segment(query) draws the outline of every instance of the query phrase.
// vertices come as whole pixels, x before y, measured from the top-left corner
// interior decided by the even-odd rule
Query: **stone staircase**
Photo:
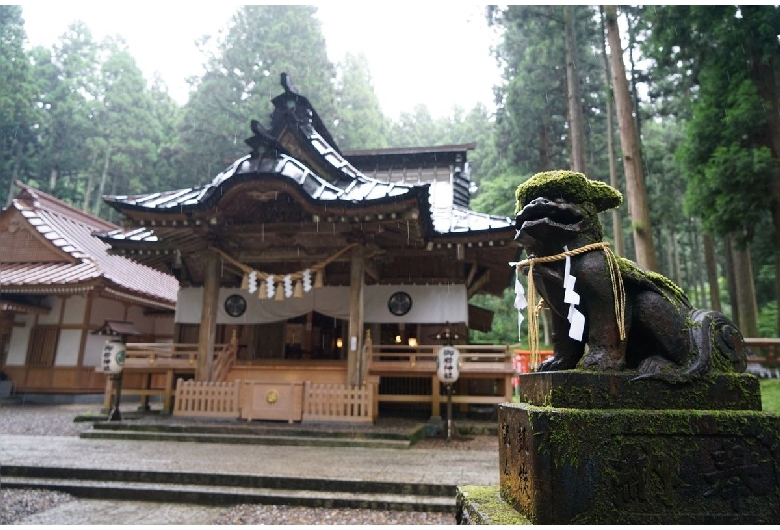
[[[400,429],[384,430],[373,426],[365,428],[343,424],[306,426],[298,424],[271,423],[255,424],[255,422],[239,424],[233,421],[196,421],[178,422],[173,420],[155,422],[121,421],[94,421],[92,429],[81,432],[80,438],[126,440],[163,441],[239,444],[337,447],[360,447],[405,449],[411,447],[416,441],[425,436],[425,424],[419,424]]]
[[[343,508],[456,513],[456,487],[452,485],[400,483],[394,482],[259,476],[234,474],[140,471],[108,469],[80,469],[61,467],[40,467],[11,465],[2,467],[1,488],[26,488],[56,490],[84,498],[163,502],[224,506],[239,504],[266,504],[334,508]]]

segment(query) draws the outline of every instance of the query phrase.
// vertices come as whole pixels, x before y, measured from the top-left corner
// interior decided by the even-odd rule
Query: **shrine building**
[[[139,395],[149,397],[157,386],[165,389],[165,407],[171,407],[173,387],[221,382],[236,387],[238,410],[229,413],[248,419],[372,421],[386,408],[406,405],[429,408],[433,416],[439,415],[443,391],[436,372],[436,353],[447,336],[461,351],[461,366],[454,399],[461,406],[499,403],[511,398],[512,364],[507,346],[468,345],[468,329],[489,329],[493,314],[468,303],[477,292],[500,296],[509,285],[519,252],[512,220],[469,210],[470,180],[467,156],[474,144],[341,152],[307,98],[290,89],[283,74],[283,93],[274,98],[270,126],[251,121],[250,153],[236,161],[204,186],[129,196],[107,196],[103,200],[122,215],[122,228],[100,231],[94,235],[111,247],[110,252],[174,276],[179,282],[172,342],[166,346],[128,347],[126,375],[137,374]],[[186,414],[179,402],[172,412]],[[339,410],[328,413],[327,402]]]

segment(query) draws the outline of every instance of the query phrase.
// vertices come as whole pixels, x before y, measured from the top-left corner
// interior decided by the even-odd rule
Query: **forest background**
[[[627,199],[616,213],[601,214],[606,236],[617,252],[669,277],[686,290],[694,306],[719,309],[736,321],[746,337],[779,337],[780,251],[780,7],[764,6],[485,6],[485,17],[500,37],[493,53],[503,77],[495,89],[495,107],[453,108],[449,116],[435,119],[423,104],[390,119],[382,113],[366,57],[350,53],[334,64],[327,57],[325,40],[313,6],[241,6],[226,29],[197,43],[203,54],[204,74],[190,78],[190,98],[182,105],[173,100],[160,76],[146,79],[120,35],[96,42],[84,22],[73,22],[53,46],[28,49],[21,6],[0,6],[0,203],[7,205],[18,179],[89,212],[116,222],[100,198],[105,194],[132,194],[204,185],[234,160],[246,154],[250,119],[266,122],[272,108],[267,96],[280,93],[279,74],[288,71],[298,91],[309,98],[342,150],[477,143],[468,160],[477,190],[470,203],[474,211],[514,217],[514,189],[534,173],[552,169],[573,169],[619,188]],[[503,299],[479,295],[471,301],[496,312],[490,333],[472,332],[474,342],[517,343],[519,337],[513,285],[508,285]]]

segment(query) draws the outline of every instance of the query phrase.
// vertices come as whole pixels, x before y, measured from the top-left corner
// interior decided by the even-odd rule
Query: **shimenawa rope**
[[[537,296],[533,276],[533,267],[538,263],[546,263],[564,259],[568,256],[573,256],[600,249],[604,251],[606,261],[608,265],[613,294],[615,315],[621,341],[626,339],[625,326],[625,291],[618,264],[617,257],[611,249],[608,242],[598,242],[554,255],[530,258],[517,263],[518,270],[528,265],[528,321],[529,347],[531,351],[531,366],[537,367],[539,363],[539,333],[538,316],[543,304],[544,300],[536,301]]]

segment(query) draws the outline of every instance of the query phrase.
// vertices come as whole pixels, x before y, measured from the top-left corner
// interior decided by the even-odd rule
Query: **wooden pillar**
[[[433,373],[431,381],[431,397],[432,401],[431,414],[432,417],[441,417],[440,394],[440,381],[437,374]]]
[[[364,259],[362,246],[358,246],[352,249],[351,258],[350,285],[350,311],[347,346],[348,356],[348,384],[360,386],[363,382],[366,359],[364,358],[363,349],[364,273]]]
[[[211,377],[212,365],[214,352],[219,291],[220,286],[219,277],[219,257],[217,253],[209,250],[206,263],[201,316],[195,377],[195,381],[209,381]]]

